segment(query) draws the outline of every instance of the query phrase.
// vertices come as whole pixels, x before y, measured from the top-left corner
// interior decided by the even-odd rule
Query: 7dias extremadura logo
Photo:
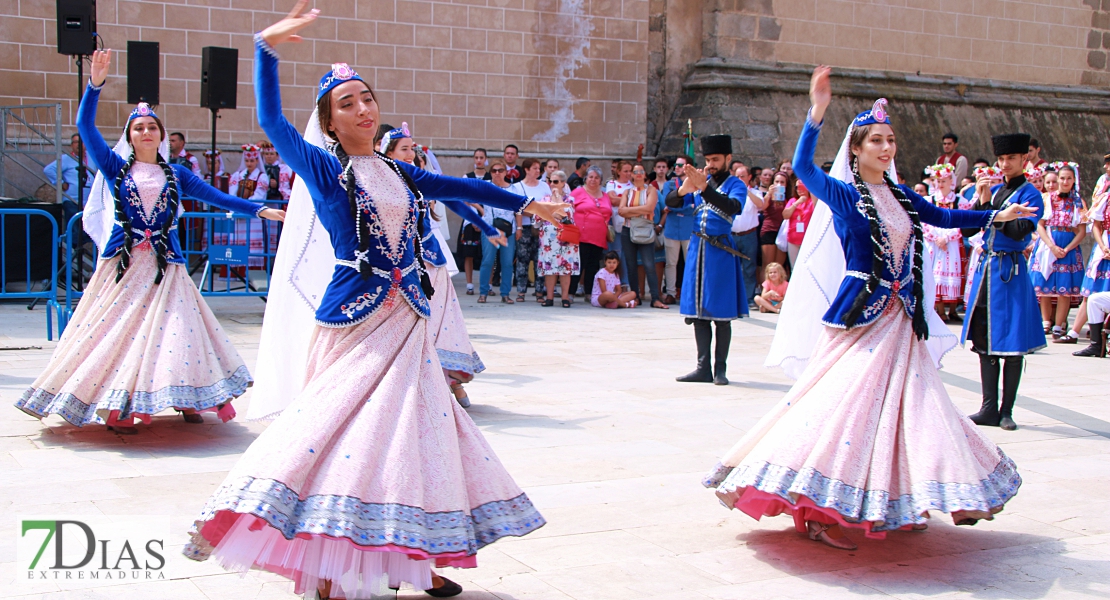
[[[102,518],[93,517],[82,520],[45,519],[22,519],[18,559],[26,566],[27,574],[22,578],[28,581],[61,580],[104,581],[108,582],[167,579],[163,569],[166,565],[164,543],[165,535],[151,535],[158,527],[149,527],[151,519],[129,519],[116,522]]]

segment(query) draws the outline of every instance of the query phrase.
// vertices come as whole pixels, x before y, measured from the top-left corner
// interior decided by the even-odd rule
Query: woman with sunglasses
[[[554,306],[554,286],[557,278],[561,289],[562,306],[567,309],[572,305],[571,296],[574,291],[571,284],[571,277],[580,273],[580,266],[578,242],[560,240],[560,235],[565,224],[574,227],[573,207],[566,209],[566,217],[559,226],[541,220],[537,225],[539,238],[539,246],[537,264],[537,274],[544,277],[546,288],[546,297],[541,304],[546,307]],[[561,169],[548,174],[548,183],[551,189],[550,202],[565,202],[566,192],[566,175]]]
[[[515,252],[515,243],[516,216],[513,212],[494,206],[486,205],[481,218],[488,224],[498,229],[507,241],[506,245],[496,246],[488,236],[483,234],[482,241],[482,259],[479,274],[479,303],[486,303],[491,290],[491,279],[493,275],[495,263],[499,264],[501,280],[499,289],[502,303],[514,304],[511,295],[513,270],[512,263]],[[492,183],[499,188],[506,189],[511,185],[506,181],[507,167],[503,159],[498,158],[491,161],[490,173]]]

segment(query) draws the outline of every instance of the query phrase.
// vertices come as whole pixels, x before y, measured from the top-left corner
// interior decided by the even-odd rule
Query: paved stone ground
[[[1016,415],[1018,432],[987,431],[1018,464],[1025,481],[1021,492],[995,521],[964,529],[936,517],[927,533],[893,533],[884,541],[863,540],[857,552],[834,551],[795,534],[788,516],[757,521],[723,508],[699,482],[702,475],[791,385],[779,371],[762,367],[776,318],[760,314],[735,325],[729,387],[675,383],[673,377],[693,368],[693,335],[674,310],[601,311],[577,302],[572,308],[485,304],[463,295],[469,328],[488,369],[468,389],[475,405],[469,411],[508,468],[547,518],[548,525],[526,538],[502,540],[481,552],[479,569],[445,573],[467,587],[462,599],[564,600],[809,598],[857,596],[911,598],[1065,598],[1110,596],[1110,361],[1070,357],[1071,347],[1052,346],[1030,359]],[[40,422],[9,406],[45,365],[54,344],[44,341],[44,313],[9,304],[0,306],[0,347],[0,354],[0,502],[0,596],[25,598],[218,599],[293,597],[291,583],[266,573],[228,574],[215,564],[190,562],[178,555],[188,524],[240,454],[267,424],[238,421],[189,426],[175,416],[162,416],[136,436],[117,436],[100,427],[74,429],[55,417]],[[16,555],[20,519],[31,515],[80,518],[87,515],[152,516],[168,530],[168,580],[148,583],[28,582]],[[212,301],[212,306],[249,364],[254,364],[263,306],[258,299]],[[959,350],[948,357],[944,376],[955,402],[968,413],[977,408],[978,370],[972,355]],[[409,590],[400,597],[427,597]]]

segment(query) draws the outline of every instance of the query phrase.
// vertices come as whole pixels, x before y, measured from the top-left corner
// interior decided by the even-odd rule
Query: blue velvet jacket
[[[846,263],[846,273],[836,296],[822,320],[826,326],[845,328],[844,317],[858,294],[864,288],[872,268],[873,254],[870,225],[863,208],[860,194],[854,186],[831,177],[814,165],[814,155],[821,124],[815,124],[807,117],[793,159],[794,171],[813,196],[827,204],[833,214],[833,226],[841,241]],[[910,243],[905,251],[902,273],[891,273],[891,260],[886,260],[879,288],[873,292],[855,326],[866,325],[876,320],[886,307],[893,293],[898,294],[908,315],[911,319],[916,308],[913,292],[912,253],[914,244]],[[901,184],[900,188],[918,213],[921,222],[944,228],[987,227],[994,221],[995,211],[972,211],[941,209],[913,192],[911,188]]]
[[[735,215],[741,212],[747,199],[747,186],[735,176],[730,175],[715,189],[718,194],[726,197],[738,205],[736,212],[730,215],[703,197],[704,192],[698,192],[687,196],[683,206],[693,205],[694,209],[692,230],[697,231],[709,236],[730,235],[732,222]]]
[[[446,266],[445,250],[440,247],[438,240],[433,233],[433,227],[440,226],[431,219],[431,210],[426,210],[423,217],[424,222],[423,227],[425,235],[422,239],[423,256],[426,263],[439,267]],[[473,224],[488,237],[497,237],[501,232],[484,221],[481,216],[475,210],[465,203],[446,199],[443,203],[447,208],[461,217],[467,222]]]
[[[164,186],[149,222],[142,209],[142,202],[129,172],[120,186],[123,208],[130,221],[133,243],[137,245],[146,239],[156,240],[161,234],[161,229],[167,218],[172,219],[166,257],[169,263],[184,264],[185,258],[181,250],[177,228],[177,214],[168,215],[169,182]],[[127,162],[113,151],[106,142],[95,125],[97,108],[101,87],[95,87],[90,83],[82,99],[77,116],[77,128],[84,142],[90,159],[104,176],[110,190],[114,190],[117,177]],[[263,210],[265,206],[222,193],[194,175],[190,169],[171,163],[171,168],[176,177],[180,197],[188,195],[228,211],[255,216]],[[122,248],[125,238],[124,228],[118,222],[113,228],[111,236],[102,251],[102,258],[113,258]]]
[[[415,238],[426,207],[424,196],[430,200],[480,203],[520,212],[530,203],[529,199],[506,192],[486,181],[443,176],[377,155],[400,176],[407,174],[421,194],[421,199],[409,192],[411,204],[403,225],[400,252],[392,253],[385,238],[371,241],[366,260],[372,267],[372,275],[364,280],[355,267],[358,242],[355,219],[351,213],[340,161],[331,153],[305,141],[299,131],[288,122],[282,113],[277,54],[265,41],[256,35],[255,92],[260,125],[283,159],[306,184],[319,219],[328,233],[337,262],[332,278],[316,312],[317,323],[326,327],[342,327],[359,323],[374,314],[390,296],[401,295],[420,316],[429,317],[429,304],[421,288],[415,254]],[[371,225],[378,219],[370,193],[359,186],[357,192],[360,209]]]

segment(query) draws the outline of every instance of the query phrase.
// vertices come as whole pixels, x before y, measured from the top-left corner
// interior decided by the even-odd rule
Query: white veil
[[[788,377],[798,379],[807,365],[823,326],[821,319],[835,298],[846,271],[842,245],[832,223],[832,212],[824,202],[817,202],[798,255],[798,264],[793,266],[789,292],[785,297],[772,344],[764,365],[768,367],[780,366]],[[936,285],[934,281],[932,265],[926,252],[924,265],[924,305],[918,310],[926,310],[929,337],[926,344],[938,368],[944,355],[958,345],[958,340],[934,311]],[[830,172],[832,177],[850,184],[854,181],[850,166],[849,140],[854,125],[850,124]],[[890,173],[892,180],[897,181],[896,168],[892,162]]]
[[[109,189],[102,165],[97,165],[98,169],[83,210],[82,221],[82,227],[93,241],[98,250],[98,254],[102,252],[110,237],[115,224],[115,209],[113,191]],[[127,127],[125,127],[117,143],[112,150],[125,161],[129,160],[133,151],[127,139]],[[168,136],[159,145],[158,152],[167,163],[170,155]],[[185,210],[179,203],[178,210],[178,216]]]
[[[288,406],[303,388],[311,338],[316,325],[315,312],[332,277],[336,263],[329,235],[319,221],[303,177],[297,177],[293,185],[269,287],[250,404],[246,414],[247,421],[275,417]],[[317,112],[313,111],[303,137],[308,143],[327,149],[327,141],[320,127]]]

